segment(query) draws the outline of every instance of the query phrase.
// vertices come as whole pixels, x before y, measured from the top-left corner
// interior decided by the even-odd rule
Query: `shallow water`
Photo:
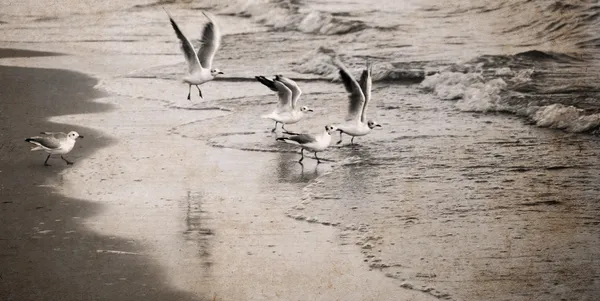
[[[593,300],[599,291],[600,266],[593,261],[598,255],[598,157],[599,141],[593,134],[600,124],[598,109],[598,6],[564,2],[530,1],[483,2],[381,1],[257,1],[205,1],[165,4],[187,34],[197,32],[198,9],[209,8],[218,15],[225,34],[223,47],[217,56],[218,67],[226,72],[224,78],[202,86],[206,100],[185,101],[187,87],[178,81],[185,65],[160,5],[96,7],[80,15],[42,11],[25,14],[14,8],[0,15],[0,20],[7,22],[3,44],[31,45],[78,54],[92,52],[89,72],[101,78],[100,88],[120,96],[159,104],[166,110],[183,114],[176,124],[158,123],[180,139],[209,144],[209,160],[220,161],[215,151],[231,151],[231,162],[220,162],[219,176],[209,181],[217,186],[202,189],[207,200],[190,193],[186,196],[204,205],[202,213],[182,213],[200,221],[207,218],[208,228],[192,223],[185,238],[203,248],[215,240],[202,231],[224,225],[210,219],[232,217],[218,212],[220,204],[234,205],[245,191],[226,191],[225,186],[247,189],[253,201],[273,199],[288,216],[282,223],[310,222],[336,227],[341,245],[354,245],[363,253],[364,269],[380,270],[402,288],[421,291],[439,298],[462,300]],[[304,93],[301,101],[316,111],[289,130],[317,132],[327,123],[337,123],[345,116],[346,96],[342,86],[328,58],[333,48],[357,75],[367,58],[375,63],[373,100],[368,113],[384,127],[356,140],[356,146],[335,145],[320,155],[329,161],[317,167],[310,157],[300,167],[295,148],[275,143],[271,122],[257,117],[273,109],[276,98],[268,89],[253,80],[253,76],[281,73],[298,79]],[[272,160],[247,169],[236,165],[242,155],[251,160]],[[259,215],[269,204],[239,207]],[[212,261],[209,256],[187,262],[193,266]],[[190,182],[183,185],[190,191],[201,190],[203,185]],[[194,252],[183,253],[176,260],[186,261]],[[248,179],[247,170],[265,172]],[[55,62],[69,65],[70,58],[56,58]],[[233,220],[242,227],[252,219]],[[205,278],[220,272],[207,268]],[[197,179],[192,170],[186,179]],[[184,211],[196,208],[182,205]],[[186,199],[184,190],[178,198]]]
[[[253,152],[279,152],[287,161],[268,173],[284,182],[306,182],[298,201],[289,203],[288,216],[295,219],[335,226],[342,230],[343,243],[359,245],[367,265],[399,281],[399,285],[429,293],[437,297],[460,300],[484,299],[513,300],[576,298],[590,301],[598,286],[599,267],[592,263],[596,253],[599,206],[597,201],[599,173],[595,169],[600,141],[593,138],[531,127],[518,118],[505,115],[483,115],[454,111],[450,102],[438,103],[429,95],[422,95],[416,85],[400,88],[394,86],[377,89],[374,93],[377,120],[383,120],[384,128],[365,137],[356,138],[356,145],[335,146],[319,156],[333,161],[317,167],[309,157],[305,166],[294,163],[300,156],[288,154],[295,149],[277,145],[269,131],[270,122],[261,122],[253,118],[271,107],[239,105],[239,101],[219,103],[232,109],[233,113],[225,117],[184,125],[175,130],[181,135],[198,138],[206,134],[201,128],[216,128],[225,123],[229,127],[209,135],[209,145]],[[326,112],[335,112],[337,95],[319,94],[320,110],[308,119],[334,122],[342,117]],[[330,84],[304,84],[309,90],[318,91]],[[281,194],[275,187],[268,191],[278,198],[289,198],[288,192]],[[287,178],[293,171],[302,173],[302,177]],[[306,100],[307,105],[318,106],[314,101]]]

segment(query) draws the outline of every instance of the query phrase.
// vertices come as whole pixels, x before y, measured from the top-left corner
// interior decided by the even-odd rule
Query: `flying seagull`
[[[352,135],[351,144],[356,136],[363,136],[369,133],[374,127],[381,127],[381,125],[372,120],[367,120],[366,114],[368,103],[371,97],[371,91],[372,81],[371,77],[372,65],[368,63],[360,78],[360,82],[358,82],[351,76],[349,71],[336,56],[333,61],[339,69],[339,73],[346,90],[349,94],[349,100],[348,113],[345,119],[346,123],[337,126],[340,135],[340,139],[336,144],[342,143],[342,134]]]
[[[263,76],[256,76],[255,78],[270,89],[278,93],[279,102],[275,110],[269,114],[263,115],[260,118],[266,118],[275,121],[275,126],[272,130],[272,133],[276,131],[278,123],[281,123],[285,134],[295,134],[286,130],[284,126],[287,124],[292,124],[296,123],[302,119],[305,112],[313,112],[313,109],[306,107],[307,106],[298,107],[298,100],[302,93],[302,92],[298,85],[292,80],[277,74],[273,80],[268,79]]]
[[[44,162],[44,166],[50,166],[47,162],[51,156],[56,154],[61,155],[61,159],[65,161],[68,165],[72,165],[74,162],[69,161],[62,156],[68,153],[73,149],[77,138],[84,138],[76,132],[72,131],[67,134],[63,132],[41,132],[42,136],[36,136],[25,139],[25,141],[35,145],[31,150],[32,151],[43,150],[49,154]]]
[[[212,15],[202,12],[210,20],[204,27],[200,48],[197,53],[190,41],[181,31],[176,23],[166,9],[165,10],[169,17],[172,26],[181,43],[181,49],[188,64],[188,74],[182,80],[189,85],[187,100],[191,100],[191,86],[194,85],[197,87],[200,97],[203,98],[199,85],[212,80],[219,75],[224,73],[218,69],[213,68],[212,64],[215,55],[220,46],[221,40],[221,35],[218,27]]]
[[[331,141],[331,133],[337,129],[335,127],[330,125],[326,125],[325,129],[322,133],[318,135],[305,134],[293,135],[295,136],[277,138],[276,140],[291,144],[298,145],[301,147],[301,152],[302,158],[298,161],[301,165],[304,158],[304,154],[303,153],[305,149],[314,153],[317,163],[321,162],[317,155],[317,152],[325,150],[329,145]]]

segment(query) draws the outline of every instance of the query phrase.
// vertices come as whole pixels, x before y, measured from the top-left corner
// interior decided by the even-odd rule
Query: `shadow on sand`
[[[42,166],[45,155],[39,152],[31,153],[24,139],[41,131],[65,131],[76,130],[87,138],[79,141],[73,152],[68,155],[76,164],[97,149],[108,145],[111,141],[94,141],[93,137],[99,135],[90,129],[72,125],[53,124],[47,121],[47,117],[67,114],[100,112],[109,110],[110,106],[90,101],[104,95],[93,88],[97,81],[80,73],[62,70],[10,67],[0,66],[0,81],[3,86],[0,90],[0,300],[8,301],[45,300],[208,300],[170,287],[159,266],[144,254],[144,249],[138,242],[100,235],[87,229],[84,224],[86,219],[102,210],[101,205],[87,201],[60,196],[51,188],[43,185],[49,182],[61,185],[60,172],[68,168],[60,159],[51,159],[52,167]],[[34,56],[35,52],[6,49],[0,49],[0,57],[17,57]],[[39,57],[53,54],[38,53]]]

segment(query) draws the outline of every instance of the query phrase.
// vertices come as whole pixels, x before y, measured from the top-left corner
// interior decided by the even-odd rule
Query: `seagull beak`
[[[79,138],[82,138],[83,140],[84,136],[79,135],[78,139]]]
[[[223,72],[219,71],[218,74],[225,74]]]
[[[375,127],[377,127],[381,128],[383,127],[379,124],[375,125]]]
[[[306,111],[313,112],[315,111],[313,109],[309,109]]]

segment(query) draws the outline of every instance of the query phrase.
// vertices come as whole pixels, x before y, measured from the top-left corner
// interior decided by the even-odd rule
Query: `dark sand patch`
[[[167,281],[156,264],[144,254],[143,246],[136,242],[97,234],[88,230],[83,224],[86,218],[92,216],[101,210],[101,206],[84,200],[68,198],[58,195],[52,188],[39,186],[50,182],[56,185],[62,185],[62,180],[58,173],[64,169],[76,168],[78,161],[83,160],[96,149],[112,143],[108,139],[94,140],[99,134],[90,129],[71,125],[54,124],[45,119],[50,116],[87,112],[91,113],[109,110],[110,106],[89,101],[103,95],[93,88],[97,80],[78,73],[64,70],[6,67],[0,66],[0,81],[4,85],[0,92],[0,300],[6,301],[43,300],[195,300],[206,299],[172,289],[166,285]],[[75,167],[68,167],[58,159],[51,160],[52,167],[44,167],[42,163],[45,157],[41,152],[29,152],[29,146],[23,139],[42,130],[51,131],[76,130],[87,138],[79,141],[74,150],[66,156],[75,161]],[[34,52],[1,49],[0,57],[22,57],[34,55]],[[94,183],[80,183],[84,186]]]
[[[50,52],[45,52],[26,50],[17,49],[9,48],[0,48],[0,58],[7,58],[30,57],[35,57],[54,56],[58,56],[63,55],[65,54]]]

